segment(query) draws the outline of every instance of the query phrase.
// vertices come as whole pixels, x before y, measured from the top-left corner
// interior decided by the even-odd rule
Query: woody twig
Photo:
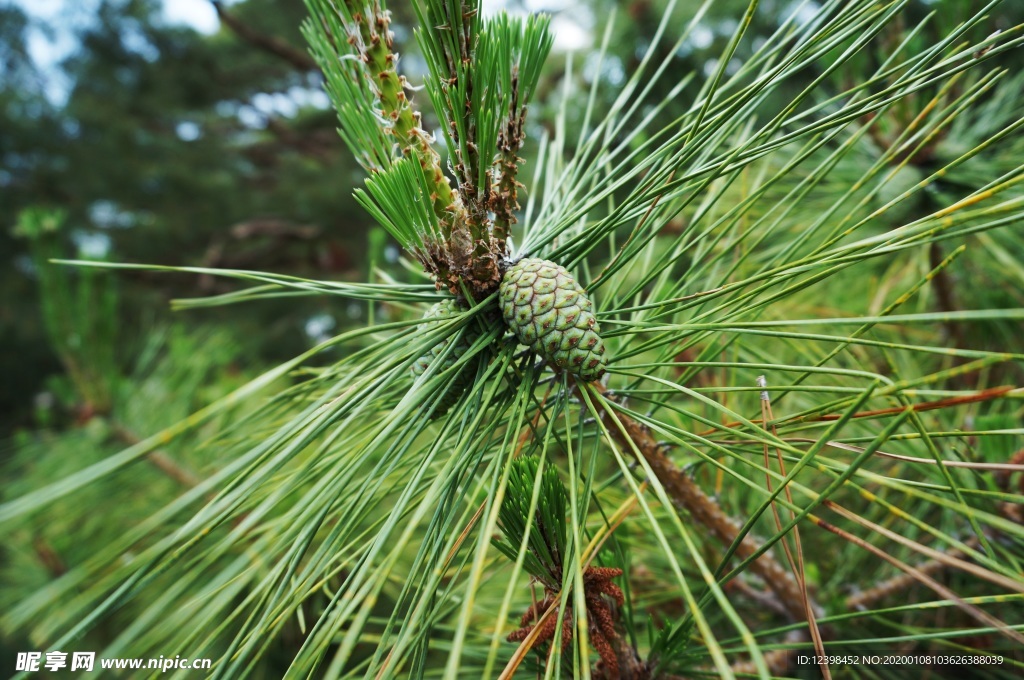
[[[740,535],[740,526],[722,510],[718,503],[706,494],[689,475],[678,468],[664,453],[662,448],[647,429],[624,413],[603,408],[603,400],[594,399],[594,404],[604,425],[619,446],[646,461],[676,506],[685,511],[696,521],[708,529],[713,537],[725,546],[731,546]],[[792,575],[768,553],[764,552],[751,562],[751,569],[777,597],[792,621],[805,620],[804,594]],[[737,557],[745,559],[757,553],[761,547],[753,537],[747,535],[740,540],[736,552]],[[598,383],[589,383],[588,388],[592,394],[604,397],[606,389]]]

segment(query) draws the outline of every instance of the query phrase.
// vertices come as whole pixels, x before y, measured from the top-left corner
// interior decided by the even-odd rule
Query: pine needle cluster
[[[453,191],[443,171],[434,138],[422,128],[422,114],[412,107],[410,83],[399,72],[388,10],[381,0],[309,0],[312,17],[304,30],[327,77],[328,91],[338,111],[344,139],[370,174],[365,192],[357,192],[358,199],[399,242],[417,256],[440,287],[471,300],[485,299],[500,283],[502,261],[508,257],[507,238],[519,206],[517,172],[522,159],[516,155],[523,143],[527,106],[552,43],[548,19],[540,14],[524,19],[503,14],[493,18],[481,19],[478,3],[451,3],[435,0],[415,4],[421,28],[416,33],[429,70],[424,86],[438,117],[458,190]]]

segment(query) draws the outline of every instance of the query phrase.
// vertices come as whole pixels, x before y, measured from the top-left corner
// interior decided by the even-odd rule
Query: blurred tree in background
[[[49,258],[77,258],[276,270],[334,278],[366,277],[367,221],[358,211],[348,189],[355,166],[343,149],[314,64],[298,31],[306,9],[299,1],[252,0],[217,5],[222,28],[211,36],[163,20],[163,3],[155,0],[103,0],[92,3],[66,3],[49,26],[17,5],[0,3],[0,248],[0,290],[0,373],[0,460],[16,481],[2,491],[5,498],[47,476],[58,476],[100,459],[183,417],[244,380],[250,368],[292,356],[333,327],[354,321],[365,309],[309,301],[172,316],[167,303],[172,298],[230,290],[209,277],[113,276],[49,264]],[[0,554],[0,563],[13,592],[29,592],[126,528],[110,511],[99,511],[102,521],[56,525],[24,535],[28,553],[9,545]],[[193,447],[176,445],[93,498],[98,508],[117,485],[147,479],[154,505],[195,483],[205,460]],[[74,47],[60,67],[36,65],[28,50],[33,30],[53,39],[58,31],[73,32]]]
[[[2,314],[4,387],[0,394],[3,421],[25,423],[30,395],[40,390],[43,378],[57,366],[44,341],[34,277],[26,259],[26,246],[9,233],[21,208],[57,205],[68,214],[62,254],[71,258],[83,247],[121,261],[269,269],[341,278],[365,275],[367,222],[354,206],[349,189],[354,166],[342,149],[333,116],[319,87],[320,77],[297,31],[305,12],[302,1],[249,0],[219,7],[226,18],[220,31],[210,36],[162,20],[162,3],[155,0],[102,0],[90,20],[81,22],[78,47],[61,67],[66,75],[66,101],[53,102],[48,94],[59,74],[40,71],[27,55],[26,42],[30,21],[18,6],[2,6],[0,54],[4,67],[0,82],[0,212],[7,222],[0,235],[3,289],[12,292]],[[227,322],[248,342],[248,356],[281,359],[307,344],[303,324],[318,310],[345,316],[346,310],[325,310],[314,304],[296,310],[293,304],[216,316],[191,315],[188,323]],[[146,275],[125,276],[122,318],[136,334],[151,320],[164,317],[169,297],[222,291],[210,278],[176,279]],[[65,15],[89,11],[68,3]]]

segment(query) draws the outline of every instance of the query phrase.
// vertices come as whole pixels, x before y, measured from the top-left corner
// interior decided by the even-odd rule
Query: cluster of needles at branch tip
[[[522,555],[524,567],[543,588],[544,596],[526,609],[519,622],[520,627],[507,636],[508,641],[521,642],[533,635],[532,645],[536,647],[546,643],[559,644],[562,651],[572,639],[576,623],[571,595],[565,607],[561,605],[563,594],[561,587],[569,541],[565,527],[570,505],[567,492],[554,466],[542,468],[539,458],[531,455],[518,458],[510,463],[508,488],[499,510],[499,524],[505,535],[494,539],[495,546],[512,560],[519,559],[521,546],[526,542],[526,554]],[[623,591],[613,580],[625,574],[621,568],[586,566],[582,572],[583,597],[588,625],[588,638],[600,657],[600,667],[608,678],[620,678],[618,652],[622,645],[617,627],[625,599]],[[536,508],[531,516],[531,502],[535,485],[539,485]]]
[[[329,78],[328,89],[334,94],[345,138],[371,175],[356,197],[387,230],[422,263],[439,287],[470,303],[483,300],[499,289],[501,310],[512,334],[555,366],[590,381],[604,374],[605,350],[588,295],[561,265],[532,257],[510,265],[508,238],[518,207],[518,167],[523,161],[517,154],[523,143],[528,104],[552,41],[547,18],[538,15],[523,19],[502,15],[482,20],[475,5],[432,0],[416,6],[422,28],[416,32],[429,68],[425,88],[441,120],[457,189],[453,192],[432,137],[422,129],[421,114],[412,107],[409,84],[398,71],[389,13],[379,0],[346,0],[336,12],[313,12],[321,30],[308,29],[318,57],[326,68],[328,60],[344,60],[346,77]],[[446,394],[440,413],[450,407],[460,390],[455,387]]]
[[[497,289],[508,253],[508,237],[518,206],[518,169],[523,160],[517,154],[524,141],[527,107],[552,42],[548,17],[538,15],[523,19],[503,15],[482,19],[475,4],[433,0],[415,5],[422,28],[416,32],[429,70],[423,87],[440,119],[456,189],[442,170],[442,159],[411,100],[412,89],[399,71],[388,11],[380,0],[346,0],[339,4],[309,0],[314,21],[306,28],[316,57],[327,75],[327,88],[337,108],[342,125],[341,134],[370,175],[356,199],[431,273],[438,287],[471,301],[483,300]]]

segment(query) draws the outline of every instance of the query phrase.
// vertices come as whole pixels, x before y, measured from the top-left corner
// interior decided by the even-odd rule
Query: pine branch
[[[511,227],[517,220],[515,213],[520,207],[517,199],[518,189],[522,185],[517,179],[519,164],[524,160],[518,157],[518,151],[523,144],[523,138],[526,109],[518,106],[518,69],[514,69],[512,76],[512,95],[509,107],[509,112],[499,136],[498,143],[499,154],[496,162],[498,177],[496,185],[489,198],[489,206],[494,215],[494,237],[503,247]]]
[[[465,219],[464,224],[470,252],[470,280],[478,295],[483,295],[497,287],[500,280],[499,257],[504,254],[492,240],[486,202],[490,192],[489,177],[481,171],[481,154],[493,154],[493,147],[479,139],[480,133],[487,131],[486,122],[481,120],[481,103],[483,99],[494,100],[496,89],[492,75],[498,61],[481,57],[477,50],[480,25],[478,0],[428,0],[414,4],[422,27],[416,32],[431,75],[426,85],[436,110],[443,120],[446,140],[451,154]]]
[[[55,578],[62,576],[67,572],[67,565],[63,559],[46,539],[42,535],[36,534],[32,541],[32,546],[37,559],[41,562],[52,577]]]
[[[728,547],[735,542],[740,533],[740,526],[721,509],[716,501],[703,492],[690,476],[681,470],[664,454],[663,449],[646,428],[622,412],[613,413],[604,408],[598,400],[594,400],[594,405],[609,432],[623,450],[638,453],[643,457],[676,505],[690,514],[693,519],[708,529],[719,542]],[[752,562],[750,567],[776,595],[792,621],[804,620],[803,592],[793,577],[766,551]],[[744,536],[736,550],[736,555],[742,559],[748,558],[761,548],[750,534]],[[606,396],[607,390],[598,383],[589,383],[588,388],[592,394]]]
[[[193,488],[202,481],[196,474],[175,460],[171,455],[160,449],[156,449],[146,453],[146,459],[159,471],[185,488]],[[135,446],[142,441],[139,437],[122,425],[114,425],[113,432],[117,439],[129,446]]]
[[[516,222],[515,212],[519,209],[517,190],[521,185],[517,180],[519,165],[525,161],[517,155],[524,142],[527,107],[537,86],[542,66],[551,48],[553,40],[548,17],[534,14],[521,24],[503,15],[494,20],[494,29],[501,37],[501,43],[508,46],[506,61],[511,61],[511,68],[500,72],[500,83],[507,109],[503,122],[497,133],[497,154],[492,172],[497,175],[488,200],[489,208],[494,214],[494,239],[503,250],[511,226]]]
[[[480,300],[494,290],[499,279],[496,258],[479,255],[479,234],[474,232],[463,201],[452,189],[444,172],[431,135],[421,128],[421,114],[411,106],[407,92],[409,85],[397,69],[398,56],[394,50],[394,37],[390,29],[390,14],[379,0],[308,0],[313,19],[306,27],[306,33],[325,72],[329,89],[342,122],[342,135],[354,153],[373,174],[387,174],[393,169],[396,146],[400,156],[420,165],[425,182],[417,181],[418,193],[397,193],[383,200],[376,188],[407,186],[408,182],[400,178],[368,180],[376,187],[367,187],[383,209],[373,213],[392,234],[404,233],[398,242],[415,253],[440,288],[447,288],[453,295],[462,296],[467,283],[472,297]],[[410,201],[431,204],[436,220],[436,230],[411,233],[402,227]]]
[[[825,3],[810,22],[784,23],[729,76],[723,57],[713,80],[694,93],[686,80],[660,87],[674,71],[677,52],[654,39],[649,52],[668,55],[661,64],[646,56],[606,111],[597,77],[582,118],[578,145],[562,134],[575,121],[584,99],[570,87],[533,194],[524,245],[532,253],[585,269],[610,263],[598,283],[615,389],[649,403],[651,416],[640,416],[580,387],[615,448],[629,449],[680,508],[650,508],[632,479],[626,502],[644,506],[647,522],[622,523],[633,563],[673,573],[674,587],[626,589],[622,609],[630,640],[655,632],[646,664],[629,644],[603,629],[590,640],[582,623],[602,625],[587,607],[586,554],[566,553],[565,596],[545,610],[509,663],[507,676],[545,633],[579,614],[566,659],[584,669],[597,650],[623,675],[779,673],[802,640],[777,653],[761,646],[772,631],[742,616],[701,557],[715,542],[730,546],[770,588],[786,617],[802,621],[806,612],[800,585],[663,451],[644,424],[684,442],[687,419],[718,431],[742,409],[729,402],[755,370],[817,377],[785,388],[795,403],[792,417],[776,422],[769,413],[720,436],[738,490],[763,487],[764,468],[751,457],[767,441],[800,458],[801,492],[871,535],[864,540],[803,512],[824,531],[805,536],[809,556],[842,549],[840,567],[822,589],[853,581],[865,587],[881,560],[915,575],[941,598],[918,608],[908,607],[904,640],[942,645],[942,637],[967,635],[940,617],[947,606],[961,606],[980,622],[973,633],[1012,622],[1012,597],[985,597],[986,609],[1005,608],[1011,616],[993,617],[962,606],[977,586],[958,578],[956,592],[875,547],[875,536],[1020,594],[1020,495],[974,485],[974,461],[914,470],[913,478],[870,468],[886,441],[911,450],[933,438],[996,435],[1014,441],[1018,423],[963,432],[958,417],[976,410],[1012,412],[1010,387],[952,396],[940,384],[953,375],[942,363],[947,355],[984,358],[976,369],[1018,361],[1019,355],[945,348],[928,334],[946,320],[1016,324],[1020,309],[851,317],[834,311],[861,304],[867,290],[906,291],[903,278],[918,276],[904,258],[937,240],[1005,235],[1000,226],[1020,223],[1019,153],[987,166],[999,167],[933,216],[879,231],[878,212],[857,201],[884,178],[856,157],[867,116],[1024,43],[1010,36],[972,45],[963,32],[979,25],[981,13],[907,57],[898,45],[876,73],[860,74],[847,93],[822,93],[825,75],[836,64],[849,63],[879,28],[891,24],[902,3],[872,3],[870,0]],[[436,295],[422,286],[315,280],[208,268],[174,268],[177,272],[212,273],[256,284],[253,289],[193,303],[196,307],[297,295],[401,302],[388,322],[344,332],[177,425],[116,455],[0,506],[0,521],[27,516],[68,494],[109,477],[165,443],[215,418],[231,423],[207,440],[212,473],[4,618],[58,648],[122,613],[144,612],[118,641],[126,649],[190,653],[225,646],[221,675],[240,676],[258,667],[298,616],[304,639],[290,663],[295,674],[396,674],[492,677],[507,659],[496,631],[530,596],[519,586],[531,571],[521,539],[515,566],[494,553],[504,466],[520,452],[514,440],[547,376],[529,366],[529,380],[506,380],[521,356],[489,299],[473,306],[457,322],[428,331],[404,313]],[[434,157],[402,146],[397,128],[417,122],[388,48],[382,66],[357,48],[387,33],[386,22],[360,25],[342,0],[309,0],[315,19],[306,26],[342,122],[342,135],[372,177],[359,197],[368,210],[423,260],[440,285],[486,291],[487,257],[496,257],[515,214],[516,157],[528,89],[525,29],[507,42],[479,38],[501,24],[477,19],[450,1],[456,23],[436,59],[444,80],[430,76],[428,92],[443,121],[449,158],[461,164],[451,206],[439,214],[428,187]],[[564,438],[549,421],[538,450],[554,439],[564,440],[570,478],[583,481],[567,487],[569,547],[600,523],[605,500],[618,500],[617,467],[589,447],[597,444],[591,422],[566,414]],[[409,366],[455,331],[490,330],[472,344],[482,363],[458,408],[441,420],[428,420],[443,378],[412,382]],[[1019,137],[1018,111],[940,163],[932,179]],[[970,563],[862,519],[867,507],[958,547]],[[869,381],[889,380],[870,398],[921,402],[911,408],[915,432],[899,431],[908,407],[875,401],[836,416]],[[1006,533],[991,552],[966,548],[957,538],[961,519]],[[658,631],[638,616],[683,602],[692,615]],[[809,453],[790,445],[822,423],[839,420]],[[910,380],[877,375],[879,365],[914,366]],[[872,441],[850,461],[822,451]],[[697,532],[664,530],[688,513]],[[927,125],[908,132],[907,150],[931,133]],[[540,506],[538,476],[521,485]],[[531,541],[567,514],[532,527]],[[882,258],[894,258],[884,279],[873,268]],[[807,324],[830,330],[806,334],[787,327]],[[664,228],[673,217],[688,228],[674,235]],[[690,347],[685,372],[671,359]],[[788,496],[771,496],[789,509],[800,507]],[[883,624],[884,611],[856,617]]]
[[[415,157],[427,173],[432,192],[430,196],[438,218],[449,219],[448,212],[454,204],[454,196],[447,179],[441,170],[440,157],[432,145],[432,137],[421,128],[421,114],[412,108],[406,92],[408,85],[406,79],[397,72],[397,55],[394,51],[393,34],[390,30],[390,14],[381,3],[371,0],[344,0],[350,19],[348,40],[362,60],[371,89],[375,91],[384,117],[391,122],[386,130],[396,137],[403,154]]]
[[[527,103],[552,42],[547,18],[513,19],[504,14],[486,21],[480,20],[478,1],[430,0],[415,4],[422,26],[417,33],[430,73],[425,86],[440,117],[458,188],[453,192],[430,135],[421,128],[421,115],[410,105],[405,78],[398,73],[389,13],[380,0],[307,0],[313,17],[304,29],[327,80],[327,86],[342,123],[342,136],[356,157],[373,175],[392,173],[396,154],[419,163],[427,180],[420,193],[381,194],[409,184],[406,177],[371,178],[367,189],[375,202],[370,212],[420,260],[441,289],[479,301],[491,295],[500,283],[509,225],[515,220],[518,158],[516,154],[522,142]],[[410,223],[406,212],[410,202],[425,201],[432,205],[438,224]],[[408,170],[393,170],[403,176]]]
[[[422,28],[416,32],[431,75],[425,86],[443,122],[445,138],[452,155],[462,203],[466,211],[467,227],[473,246],[473,283],[495,287],[500,279],[499,259],[507,255],[506,241],[516,208],[518,150],[522,144],[527,104],[553,41],[547,17],[513,18],[504,13],[486,20],[480,20],[478,0],[423,0],[415,4]]]
[[[241,39],[260,49],[281,59],[301,71],[313,71],[318,69],[318,64],[304,51],[291,45],[279,37],[265,34],[255,29],[239,19],[225,9],[220,0],[210,0],[220,21]]]

